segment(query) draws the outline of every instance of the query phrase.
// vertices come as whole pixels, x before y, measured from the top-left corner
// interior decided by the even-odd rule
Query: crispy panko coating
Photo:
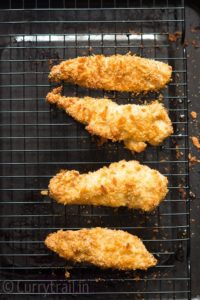
[[[59,65],[53,66],[49,75],[49,80],[57,82],[62,81],[66,81],[77,84],[84,87],[96,89],[123,91],[138,93],[152,91],[156,91],[164,87],[170,80],[172,72],[172,67],[165,63],[128,54],[126,55],[118,55],[107,56],[99,55],[79,57],[62,62]]]
[[[86,128],[91,134],[100,136],[106,139],[109,139],[113,141],[124,141],[126,148],[138,152],[143,151],[147,146],[146,142],[152,145],[158,145],[166,138],[173,133],[173,127],[166,110],[161,103],[155,101],[148,105],[138,105],[134,104],[120,105],[108,99],[102,98],[103,99],[98,99],[87,97],[83,98],[69,97],[65,97],[60,95],[61,88],[57,88],[48,94],[46,98],[49,103],[55,103],[59,107],[63,109],[71,116],[78,121],[87,125]]]
[[[113,230],[105,228],[101,228],[97,228],[87,229],[83,229],[75,231],[70,230],[66,231],[60,230],[47,236],[45,243],[48,248],[55,252],[61,257],[74,262],[87,262],[102,268],[110,268],[122,270],[129,270],[142,269],[146,270],[148,268],[156,265],[157,261],[154,256],[150,253],[148,251],[141,240],[136,236],[132,235],[127,232],[120,230]]]
[[[50,180],[49,187],[49,195],[59,203],[67,205],[79,204],[82,205],[91,205],[117,207],[124,206],[133,209],[140,209],[144,211],[150,211],[157,207],[164,198],[168,191],[167,186],[168,182],[167,178],[155,170],[143,165],[136,161],[127,161],[123,160],[118,162],[110,164],[108,167],[104,167],[94,172],[90,172],[85,174],[81,174],[75,170],[62,170]]]

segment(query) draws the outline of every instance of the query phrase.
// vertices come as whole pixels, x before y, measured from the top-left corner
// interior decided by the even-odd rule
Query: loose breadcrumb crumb
[[[191,43],[193,47],[194,45],[194,48],[199,48],[200,46],[200,45],[197,40],[192,40],[192,42]]]
[[[195,27],[191,27],[191,32],[194,33],[198,32],[200,30],[200,26],[193,26]]]
[[[184,153],[180,151],[179,146],[180,145],[177,145],[175,146],[176,150],[176,158],[179,159],[183,154]]]
[[[141,279],[139,275],[137,275],[132,279],[135,281],[140,281]]]
[[[188,155],[188,158],[191,164],[198,163],[200,162],[200,160],[197,159],[196,156],[192,156],[190,152]]]
[[[194,111],[193,111],[189,114],[191,114],[192,119],[196,119],[197,117],[197,113]]]
[[[200,143],[198,138],[194,136],[192,137],[191,137],[193,144],[197,149],[200,149]]]
[[[171,34],[170,33],[168,37],[169,41],[173,42],[176,42],[178,38],[182,35],[182,32],[178,31],[174,32],[176,33]]]
[[[183,200],[186,199],[186,192],[184,188],[183,187],[179,187],[179,189],[178,190],[181,195],[181,197]]]
[[[46,196],[48,195],[48,190],[42,190],[40,193],[41,195]]]
[[[65,277],[66,279],[70,278],[70,272],[66,271],[65,273]]]

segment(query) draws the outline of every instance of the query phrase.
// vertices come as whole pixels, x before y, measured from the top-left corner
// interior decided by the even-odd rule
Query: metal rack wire
[[[190,240],[188,182],[187,81],[187,56],[180,37],[184,35],[185,18],[184,13],[184,1],[130,0],[64,1],[14,1],[10,0],[6,3],[0,3],[0,45],[1,63],[0,67],[1,107],[0,116],[1,156],[1,208],[0,221],[1,293],[9,299],[30,299],[31,294],[37,294],[39,298],[46,294],[52,294],[53,299],[76,295],[83,298],[89,294],[93,298],[101,300],[104,294],[109,299],[119,298],[142,299],[190,299],[190,274],[189,251]],[[127,53],[128,51],[167,62],[173,66],[173,80],[163,92],[165,105],[168,109],[174,125],[174,133],[160,148],[149,147],[144,153],[135,155],[124,149],[121,145],[109,143],[98,147],[96,139],[91,138],[82,125],[77,123],[64,113],[45,103],[44,98],[50,88],[47,78],[49,64],[56,63],[65,58],[102,53],[107,55],[115,53]],[[49,178],[62,168],[75,169],[82,171],[95,170],[101,166],[122,159],[136,159],[158,169],[169,178],[170,191],[164,203],[154,212],[148,215],[123,209],[116,210],[99,207],[64,207],[55,203],[51,199],[41,196],[40,191],[47,188]],[[147,272],[126,272],[103,270],[86,265],[72,266],[51,253],[43,246],[43,240],[48,233],[60,229],[88,227],[101,226],[124,229],[141,237],[147,246],[159,259],[159,265]],[[139,103],[145,99],[149,100],[159,96],[154,94],[138,97],[125,93],[93,91],[65,84],[65,95],[88,95],[99,96],[106,95],[115,99],[119,103]],[[181,36],[174,42],[169,41],[169,35],[177,32]],[[63,273],[67,268],[72,276],[66,280]],[[5,291],[5,280],[10,282],[11,290]]]

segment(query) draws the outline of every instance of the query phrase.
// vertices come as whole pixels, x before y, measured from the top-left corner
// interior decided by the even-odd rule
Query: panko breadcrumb
[[[145,270],[156,265],[157,261],[151,253],[150,254],[142,242],[138,237],[121,230],[113,230],[105,228],[98,228],[87,229],[83,229],[75,231],[69,230],[66,231],[60,230],[47,236],[45,243],[48,248],[55,252],[61,257],[74,262],[87,262],[102,268],[109,268],[123,270],[130,270],[141,269]]]
[[[192,119],[196,119],[197,117],[197,112],[193,111],[189,114],[191,114]]]
[[[155,170],[143,165],[136,161],[127,161],[123,160],[118,162],[110,164],[108,167],[104,167],[94,172],[90,172],[85,174],[81,174],[75,170],[66,171],[62,170],[50,180],[49,187],[49,195],[58,202],[67,205],[79,204],[82,205],[92,205],[116,207],[125,206],[132,209],[140,209],[144,211],[150,211],[157,207],[164,198],[168,191],[167,186],[168,182],[167,178]]]
[[[160,144],[163,140],[173,133],[173,128],[167,112],[163,105],[157,101],[155,101],[148,105],[138,105],[134,104],[120,105],[108,99],[98,99],[87,97],[84,98],[68,97],[61,96],[61,87],[58,87],[48,94],[46,98],[49,103],[56,104],[60,108],[64,109],[67,113],[78,121],[87,125],[86,128],[91,134],[100,136],[100,137],[114,141],[124,141],[125,147],[136,152],[140,152],[145,149],[148,143],[155,146]]]
[[[77,84],[84,87],[96,89],[123,91],[138,93],[152,91],[156,91],[162,88],[170,81],[172,72],[172,67],[165,63],[128,54],[126,55],[121,55],[117,55],[107,56],[101,55],[85,56],[67,60],[53,67],[49,75],[49,80],[57,82],[62,81],[66,81]]]
[[[44,196],[47,196],[48,194],[48,190],[41,190],[40,194]]]
[[[192,137],[191,137],[193,144],[197,149],[200,149],[200,143],[198,138],[194,136]]]

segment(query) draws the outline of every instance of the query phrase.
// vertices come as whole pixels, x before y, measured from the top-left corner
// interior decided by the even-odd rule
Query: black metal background
[[[0,114],[1,154],[1,232],[0,236],[1,278],[1,291],[5,299],[31,299],[31,294],[37,294],[38,299],[47,293],[49,299],[70,298],[75,295],[83,300],[88,294],[97,299],[115,299],[118,294],[121,299],[190,299],[189,225],[188,174],[187,87],[186,79],[187,71],[187,58],[184,46],[175,44],[169,41],[168,34],[180,31],[184,39],[185,21],[184,1],[120,1],[116,0],[100,1],[52,1],[9,1],[0,4],[0,46],[1,62],[0,66],[1,108]],[[173,80],[163,92],[164,101],[174,125],[174,134],[160,147],[148,147],[144,153],[135,155],[126,150],[120,144],[108,143],[102,146],[85,131],[84,127],[54,107],[50,107],[44,100],[47,93],[51,88],[47,78],[50,64],[65,59],[83,55],[125,53],[129,51],[149,58],[153,58],[169,63],[173,68]],[[116,209],[98,207],[72,206],[64,207],[41,195],[40,191],[46,189],[50,178],[61,168],[76,169],[84,173],[121,159],[136,159],[160,171],[169,177],[169,192],[166,199],[157,210],[150,214],[145,214],[124,208]],[[85,264],[73,265],[60,259],[45,248],[43,241],[48,233],[60,229],[90,227],[99,226],[124,229],[142,238],[147,248],[155,254],[160,263],[155,267],[146,272],[137,271],[125,272],[99,269]],[[154,94],[138,97],[125,93],[94,91],[66,84],[64,91],[65,95],[76,95],[107,96],[114,99],[119,103],[141,103],[144,99],[148,101],[159,96]],[[71,275],[66,281],[64,274],[67,268]],[[5,280],[12,287],[6,291]],[[181,153],[177,154],[176,143]],[[51,282],[54,288],[48,288]]]

